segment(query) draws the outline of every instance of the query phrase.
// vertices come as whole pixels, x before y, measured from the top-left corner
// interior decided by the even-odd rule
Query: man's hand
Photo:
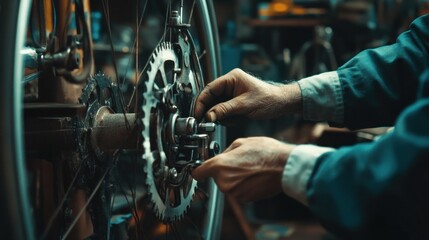
[[[301,93],[298,84],[278,85],[273,85],[262,81],[250,75],[239,69],[236,69],[208,84],[201,93],[196,102],[195,115],[196,119],[201,119],[205,113],[208,121],[219,121],[222,123],[229,123],[242,117],[246,117],[254,119],[267,119],[277,117],[283,114],[290,113],[297,113],[301,111]]]
[[[241,201],[253,201],[273,196],[282,191],[281,180],[284,167],[290,153],[295,145],[286,144],[271,138],[263,137],[254,137],[235,140],[223,153],[206,161],[192,172],[192,176],[196,179],[201,180],[209,177],[213,177],[221,191],[231,195]]]

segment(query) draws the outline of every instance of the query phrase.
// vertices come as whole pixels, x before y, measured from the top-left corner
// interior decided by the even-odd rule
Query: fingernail
[[[216,120],[216,116],[215,112],[211,111],[210,113],[209,111],[210,121],[215,122]]]

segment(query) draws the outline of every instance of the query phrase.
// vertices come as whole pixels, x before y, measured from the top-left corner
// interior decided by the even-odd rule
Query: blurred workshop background
[[[262,79],[277,82],[292,81],[323,72],[334,70],[362,50],[392,43],[400,33],[406,30],[413,19],[429,11],[429,1],[417,0],[214,0],[221,43],[222,67],[224,73],[238,67]],[[277,239],[324,240],[333,239],[317,222],[306,208],[294,200],[282,194],[271,199],[248,204],[242,204],[233,199],[226,197],[221,239]],[[265,121],[250,121],[227,129],[228,143],[239,137],[265,135],[296,144],[311,143],[327,146],[338,147],[371,140],[384,133],[387,129],[370,129],[352,133],[346,129],[329,128],[327,124],[306,122],[297,116]],[[112,27],[114,44],[117,51],[118,69],[129,69],[123,66],[135,64],[126,57],[131,50],[127,48],[134,39],[135,32],[132,26],[135,20],[132,16],[128,17],[122,13],[133,11],[130,6],[117,1],[111,1],[112,8],[122,9],[111,14],[120,14],[111,18],[118,19]],[[93,10],[91,16],[97,68],[114,77],[114,70],[109,53],[110,49],[108,38],[101,22],[102,14],[96,11],[102,7],[92,0]],[[145,25],[139,33],[146,40],[141,43],[141,60],[150,55],[163,31],[163,19],[155,15],[148,15],[145,19]],[[132,83],[136,74],[132,70],[119,74]],[[131,83],[123,87],[132,87]]]
[[[406,30],[413,19],[429,11],[429,1],[397,0],[274,0],[268,1],[254,0],[216,1],[219,31],[222,45],[222,63],[224,74],[237,66],[263,79],[278,82],[297,80],[312,75],[336,69],[362,50],[392,43],[400,33]],[[296,201],[282,194],[274,198],[245,205],[241,205],[229,198],[225,207],[223,230],[224,239],[293,239],[306,240],[333,239],[316,221],[308,210]],[[310,143],[335,147],[349,145],[363,141],[371,141],[387,129],[370,129],[357,132],[352,132],[345,129],[330,128],[325,124],[317,124],[303,121],[296,116],[262,122],[249,122],[227,129],[229,142],[241,136],[251,136],[266,135],[297,144]]]
[[[216,0],[219,31],[221,39],[223,72],[225,73],[236,67],[240,68],[262,79],[277,82],[292,81],[323,72],[334,70],[362,50],[392,43],[400,33],[406,30],[413,19],[429,11],[429,1],[401,0],[275,0],[268,1],[255,0]],[[296,201],[282,194],[274,198],[249,204],[241,205],[229,198],[226,204],[224,216],[223,233],[224,239],[289,239],[310,240],[333,239],[317,222],[308,210]],[[251,121],[228,129],[227,135],[230,142],[238,137],[266,135],[289,142],[300,144],[307,143],[336,147],[348,145],[364,141],[371,141],[381,134],[385,133],[387,129],[370,129],[354,132],[343,129],[330,128],[327,124],[306,122],[296,116],[262,122]]]

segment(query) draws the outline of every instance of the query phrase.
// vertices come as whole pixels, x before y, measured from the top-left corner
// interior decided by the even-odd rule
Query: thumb
[[[206,117],[209,121],[214,122],[223,120],[232,116],[242,114],[244,111],[244,107],[240,98],[239,96],[228,101],[220,103],[214,106],[207,112]]]

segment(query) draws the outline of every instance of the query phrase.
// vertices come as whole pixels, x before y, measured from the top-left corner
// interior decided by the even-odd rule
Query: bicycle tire
[[[0,72],[2,80],[0,82],[0,100],[2,103],[0,110],[0,128],[2,132],[0,138],[0,219],[0,236],[7,236],[8,239],[34,239],[34,234],[29,197],[27,193],[27,182],[24,155],[22,103],[22,93],[21,80],[23,77],[23,60],[20,54],[20,51],[25,41],[26,26],[31,3],[31,1],[25,0],[9,1],[5,0],[0,2],[0,26],[5,35],[0,38],[0,51],[2,54],[2,60],[0,66]]]

